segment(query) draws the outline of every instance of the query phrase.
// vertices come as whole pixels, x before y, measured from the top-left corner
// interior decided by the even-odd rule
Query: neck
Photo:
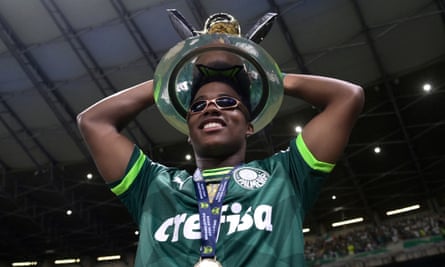
[[[244,162],[244,158],[242,157],[235,156],[223,159],[211,158],[206,158],[197,156],[196,159],[196,164],[199,169],[203,170],[219,168],[224,167],[235,166],[239,165]]]

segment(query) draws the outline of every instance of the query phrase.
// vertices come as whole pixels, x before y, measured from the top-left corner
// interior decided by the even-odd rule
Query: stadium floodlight
[[[120,260],[121,258],[121,256],[119,255],[113,255],[111,256],[103,256],[97,257],[97,261],[105,261]]]
[[[416,210],[420,208],[420,205],[418,204],[410,206],[408,206],[403,208],[392,210],[386,212],[386,215],[389,216],[402,213],[408,212],[414,210]]]
[[[342,221],[332,223],[332,227],[337,227],[350,224],[358,223],[363,221],[365,219],[362,217],[358,217],[356,218],[350,219]]]
[[[62,259],[56,260],[55,259],[54,264],[59,265],[66,264],[79,263],[80,261],[80,259],[78,258],[73,258],[71,259]]]
[[[11,265],[14,267],[18,267],[31,266],[35,266],[39,263],[36,261],[27,261],[25,262],[13,262]]]

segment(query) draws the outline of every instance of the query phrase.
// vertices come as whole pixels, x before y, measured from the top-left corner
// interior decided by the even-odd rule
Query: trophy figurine
[[[186,119],[188,107],[190,103],[191,80],[194,63],[199,56],[210,51],[216,51],[221,50],[231,53],[241,59],[244,67],[248,74],[251,81],[249,92],[252,111],[251,122],[256,133],[267,125],[274,117],[280,108],[283,96],[282,74],[275,61],[258,43],[262,41],[270,30],[277,15],[276,13],[268,13],[258,20],[254,26],[242,37],[240,23],[231,15],[227,13],[217,13],[210,16],[206,21],[202,30],[198,31],[175,9],[168,9],[168,13],[173,26],[183,40],[170,49],[163,57],[156,68],[154,75],[154,95],[155,101],[162,115],[171,125],[184,134],[188,135]]]
[[[186,20],[182,14],[177,9],[168,9],[170,19],[174,28],[181,37],[181,38],[185,39],[203,34],[224,33],[241,36],[241,29],[239,23],[232,15],[225,13],[216,13],[209,17],[205,23],[203,31],[198,31],[190,24]],[[270,30],[277,16],[277,13],[269,12],[261,17],[245,36],[248,39],[257,43],[261,42]]]

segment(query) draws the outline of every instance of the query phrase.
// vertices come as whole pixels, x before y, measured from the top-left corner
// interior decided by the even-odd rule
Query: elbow
[[[77,127],[82,135],[85,130],[86,126],[85,120],[86,121],[85,111],[84,111],[80,113],[76,116]]]
[[[81,133],[85,132],[91,124],[92,119],[88,112],[88,110],[85,110],[81,112],[76,116],[76,120],[77,126]]]
[[[76,118],[77,127],[83,139],[88,143],[88,140],[98,136],[102,136],[106,129],[101,121],[97,119],[94,113],[90,109],[86,109],[78,114]]]
[[[360,108],[360,112],[362,110],[365,102],[365,96],[364,89],[360,86],[356,85],[354,89],[354,95],[355,101],[357,102],[357,106]]]
[[[114,132],[118,132],[123,128],[120,128],[118,123],[114,120],[110,119],[108,115],[103,112],[98,112],[98,108],[91,107],[81,112],[76,116],[76,120],[77,126],[80,132],[83,136],[96,134],[101,135],[105,133],[109,133],[110,131]]]
[[[78,114],[77,113],[76,120],[77,125],[80,129],[80,127],[83,122],[83,112],[82,112]]]
[[[357,85],[354,85],[350,87],[349,99],[348,103],[350,104],[351,108],[357,115],[361,113],[363,109],[365,101],[365,95],[364,90],[361,86]]]

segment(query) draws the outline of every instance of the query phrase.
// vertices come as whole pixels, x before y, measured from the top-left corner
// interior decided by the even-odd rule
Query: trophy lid
[[[171,125],[184,134],[188,135],[188,130],[186,118],[191,99],[193,70],[198,57],[212,51],[224,51],[234,55],[240,59],[251,81],[250,86],[251,121],[256,133],[267,125],[274,117],[280,108],[283,97],[282,73],[274,60],[264,49],[254,42],[240,36],[225,34],[205,34],[198,36],[192,37],[178,43],[163,56],[154,73],[154,96],[156,104],[162,115]]]

